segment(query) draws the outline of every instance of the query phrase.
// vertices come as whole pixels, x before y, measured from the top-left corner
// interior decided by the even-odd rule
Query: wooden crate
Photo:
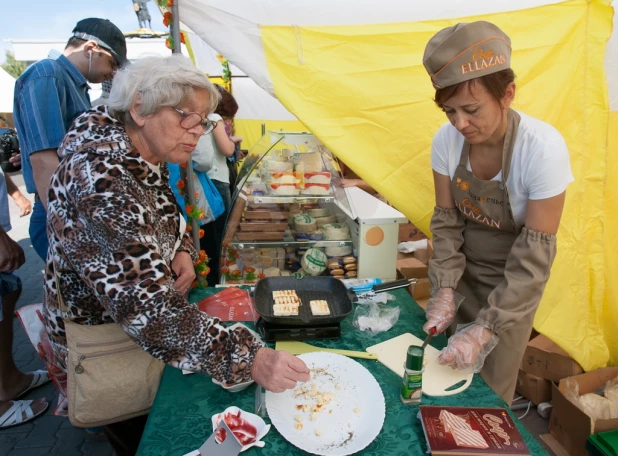
[[[238,227],[247,203],[245,199],[239,197],[235,201],[231,211],[228,219],[225,233],[223,239],[223,243],[228,243],[232,242],[234,235],[238,229]]]
[[[284,237],[285,233],[284,231],[278,232],[271,232],[249,231],[247,232],[239,231],[236,234],[238,241],[282,241]]]
[[[254,222],[240,222],[240,231],[251,232],[257,231],[276,232],[285,231],[288,224],[287,222]]]
[[[245,220],[287,220],[290,212],[272,212],[260,210],[252,210],[250,211],[245,211],[244,216]]]

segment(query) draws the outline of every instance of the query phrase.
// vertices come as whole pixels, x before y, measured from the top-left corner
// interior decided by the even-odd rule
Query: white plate
[[[298,410],[297,405],[316,404],[315,398],[306,399],[304,395],[296,396],[294,390],[287,390],[282,393],[266,392],[266,407],[272,423],[284,438],[297,447],[311,454],[341,456],[353,454],[367,447],[377,436],[382,428],[385,417],[385,400],[381,389],[372,374],[359,363],[345,356],[324,352],[313,352],[297,356],[305,362],[310,369],[325,369],[325,373],[313,375],[312,379],[304,384],[311,390],[311,382],[315,383],[319,392],[330,392],[336,397],[319,411],[315,422],[310,421],[310,413]],[[303,429],[297,430],[295,418],[298,414],[302,417]],[[318,437],[315,432],[319,428],[323,433]]]

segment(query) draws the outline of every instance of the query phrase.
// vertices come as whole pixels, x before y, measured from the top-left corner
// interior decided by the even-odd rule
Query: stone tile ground
[[[30,423],[5,430],[0,430],[0,456],[37,456],[44,455],[67,456],[111,456],[115,454],[106,440],[91,441],[86,431],[73,427],[67,418],[52,416],[51,411],[57,400],[57,394],[53,385],[50,383],[30,393],[27,399],[45,397],[50,403],[50,409],[42,416]],[[10,199],[12,230],[9,235],[25,250],[26,262],[19,271],[23,284],[23,291],[17,307],[42,301],[43,263],[32,247],[28,233],[29,217],[20,218],[18,209]],[[17,366],[25,372],[42,368],[43,364],[36,353],[17,318],[13,321],[15,333],[13,352]],[[548,432],[548,421],[542,418],[532,409],[522,421],[535,437]],[[23,193],[26,194],[21,173],[16,173],[11,176]],[[516,414],[521,416],[523,412]]]
[[[50,403],[50,407],[44,415],[29,423],[0,431],[0,456],[33,456],[46,455],[69,456],[111,456],[115,454],[106,439],[92,440],[86,431],[72,426],[67,418],[53,416],[51,412],[57,400],[57,393],[53,384],[49,383],[29,394],[25,399],[31,399],[45,397]],[[18,307],[42,301],[42,285],[44,264],[32,247],[28,233],[29,217],[20,218],[18,208],[9,197],[12,229],[9,234],[25,250],[26,262],[18,271],[23,284],[23,291],[17,305]],[[14,322],[14,338],[13,351],[16,364],[23,371],[30,371],[43,368],[43,364],[26,335],[16,316]],[[21,173],[10,175],[22,192],[26,195]]]

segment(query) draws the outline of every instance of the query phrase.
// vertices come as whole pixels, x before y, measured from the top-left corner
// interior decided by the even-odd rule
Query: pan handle
[[[373,291],[376,293],[384,292],[406,287],[412,284],[418,283],[418,279],[409,279],[401,279],[392,281],[378,285],[373,286]]]

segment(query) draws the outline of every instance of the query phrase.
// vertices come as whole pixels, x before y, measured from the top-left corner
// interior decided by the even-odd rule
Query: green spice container
[[[405,371],[403,375],[403,379],[400,397],[403,404],[408,405],[420,404],[422,395],[422,376],[424,369],[423,361],[424,359],[424,351],[420,346],[410,345],[407,351],[407,355],[406,362],[404,366]]]

